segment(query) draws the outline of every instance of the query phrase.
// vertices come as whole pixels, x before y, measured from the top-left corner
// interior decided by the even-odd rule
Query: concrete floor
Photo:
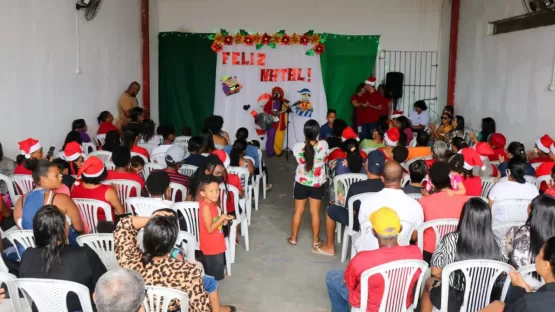
[[[284,157],[266,159],[270,174],[270,182],[274,188],[268,192],[266,200],[260,199],[260,206],[258,211],[253,210],[249,229],[250,251],[245,251],[242,236],[240,240],[241,246],[237,247],[236,262],[232,266],[232,275],[225,278],[220,284],[221,300],[223,304],[233,304],[240,312],[325,312],[331,310],[325,283],[325,275],[329,269],[344,269],[347,263],[340,263],[340,245],[336,245],[336,257],[330,257],[313,254],[311,250],[312,236],[310,226],[310,217],[308,206],[305,211],[297,245],[292,247],[285,239],[290,236],[293,208],[292,193],[296,163],[292,156],[287,163]],[[322,219],[320,237],[325,240],[324,215],[326,204],[323,200],[321,213]]]

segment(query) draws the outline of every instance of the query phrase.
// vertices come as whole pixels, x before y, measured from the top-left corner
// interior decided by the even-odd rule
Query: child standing
[[[220,196],[219,184],[215,177],[209,176],[204,177],[199,186],[200,193],[204,199],[199,204],[199,222],[200,248],[203,254],[203,259],[202,263],[204,266],[206,274],[212,276],[217,280],[222,280],[224,277],[224,255],[226,248],[223,231],[223,225],[227,225],[229,221],[234,219],[234,217],[226,214],[219,215],[219,208],[217,204]]]

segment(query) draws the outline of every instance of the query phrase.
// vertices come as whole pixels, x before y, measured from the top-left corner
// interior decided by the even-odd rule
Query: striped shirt
[[[189,189],[190,185],[190,178],[180,173],[169,170],[166,168],[164,171],[168,174],[170,181],[171,182],[180,184],[188,188],[186,189]],[[181,192],[177,192],[175,202],[178,202],[183,201],[184,197],[186,197],[186,194],[181,194]]]

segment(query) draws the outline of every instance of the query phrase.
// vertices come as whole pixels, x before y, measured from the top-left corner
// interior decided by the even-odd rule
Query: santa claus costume
[[[279,120],[274,123],[272,127],[267,131],[266,140],[266,152],[269,157],[282,154],[283,148],[283,144],[287,123],[287,114],[283,113],[276,116]],[[286,110],[288,101],[284,97],[284,90],[278,87],[274,87],[272,90],[272,97],[264,106],[264,112],[273,115],[275,115]]]

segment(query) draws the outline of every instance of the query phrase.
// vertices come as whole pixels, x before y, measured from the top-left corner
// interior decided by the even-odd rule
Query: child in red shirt
[[[204,199],[199,204],[199,237],[200,249],[203,254],[203,258],[202,262],[206,274],[212,276],[217,280],[222,280],[224,276],[225,253],[226,249],[225,240],[223,232],[223,225],[227,225],[235,217],[225,214],[219,215],[219,208],[217,204],[219,200],[220,193],[218,180],[211,176],[205,176],[199,185],[199,190]]]

